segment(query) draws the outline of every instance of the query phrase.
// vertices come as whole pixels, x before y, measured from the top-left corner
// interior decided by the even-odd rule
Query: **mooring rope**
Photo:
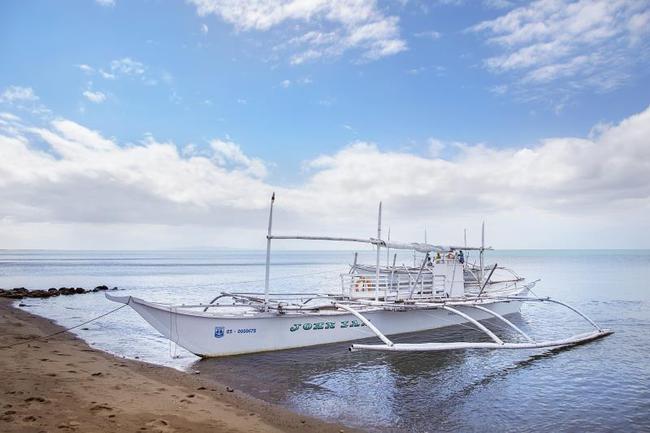
[[[66,328],[60,331],[44,336],[36,337],[6,346],[0,346],[0,349],[7,349],[15,347],[20,345],[27,344],[34,341],[40,341],[48,339],[55,336],[69,331],[80,327],[116,312],[121,309],[127,306],[131,302],[129,297],[129,301],[125,304],[118,307],[108,312],[102,314],[84,322],[74,326]]]

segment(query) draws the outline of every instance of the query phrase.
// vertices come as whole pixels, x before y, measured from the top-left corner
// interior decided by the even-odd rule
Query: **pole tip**
[[[271,200],[274,201],[275,199],[275,192],[273,192],[272,195]]]

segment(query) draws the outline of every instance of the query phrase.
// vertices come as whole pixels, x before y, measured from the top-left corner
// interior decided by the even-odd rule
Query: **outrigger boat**
[[[573,345],[601,338],[612,333],[610,329],[604,329],[575,308],[554,299],[529,295],[536,282],[529,282],[505,268],[484,266],[484,252],[490,248],[485,246],[483,229],[481,247],[435,245],[427,243],[400,243],[381,240],[381,202],[379,206],[377,237],[365,239],[318,236],[296,236],[272,234],[273,209],[275,198],[273,193],[270,208],[267,237],[266,264],[264,293],[222,292],[207,304],[189,305],[171,305],[149,302],[135,297],[106,295],[109,300],[127,304],[166,338],[200,357],[214,357],[279,350],[378,337],[381,344],[351,344],[350,350],[399,351],[439,351],[463,349],[532,349]],[[341,290],[335,293],[271,293],[269,289],[271,246],[273,240],[291,240],[351,241],[373,245],[376,250],[376,263],[372,265],[357,264],[357,255],[349,273],[341,275]],[[528,302],[551,303],[566,307],[586,320],[594,329],[589,332],[549,341],[536,341],[505,317],[519,312],[522,305]],[[491,341],[467,342],[434,342],[411,344],[394,342],[389,336],[441,328],[461,324],[472,325],[486,335]],[[396,266],[394,256],[392,264],[380,265],[380,251],[383,247],[387,253],[387,262],[391,250],[409,250],[425,254],[419,267]],[[493,318],[520,337],[516,342],[505,342],[482,322]],[[470,264],[460,258],[460,251],[479,251],[479,264]],[[512,276],[499,280],[494,276],[497,271],[510,271]],[[434,261],[430,260],[433,253],[437,255]]]

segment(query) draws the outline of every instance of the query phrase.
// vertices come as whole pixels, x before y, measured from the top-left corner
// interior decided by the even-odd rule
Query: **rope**
[[[7,349],[15,347],[20,345],[27,344],[34,341],[45,340],[55,336],[69,331],[80,327],[99,319],[107,316],[127,306],[128,302],[126,304],[122,305],[106,313],[102,314],[84,322],[79,324],[48,335],[40,337],[36,337],[16,343],[6,346],[0,346],[0,349]]]

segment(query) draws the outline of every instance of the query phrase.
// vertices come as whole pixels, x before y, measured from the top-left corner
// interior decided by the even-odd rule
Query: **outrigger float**
[[[377,237],[368,239],[315,236],[296,236],[276,235],[272,233],[274,194],[271,200],[268,225],[264,292],[222,292],[207,304],[189,305],[171,305],[149,302],[135,297],[106,295],[109,300],[127,304],[165,337],[180,346],[201,357],[214,357],[279,350],[378,337],[382,344],[352,344],[349,350],[400,351],[426,352],[465,349],[533,349],[574,345],[605,337],[613,332],[601,327],[577,309],[555,299],[529,295],[536,282],[527,282],[508,268],[484,265],[484,251],[492,248],[485,247],[483,227],[481,247],[435,245],[427,243],[399,243],[382,240],[380,202]],[[269,289],[271,246],[273,240],[313,240],[363,243],[373,245],[376,250],[376,263],[372,265],[357,264],[357,254],[349,273],[340,276],[341,290],[337,293],[271,293]],[[589,332],[549,341],[536,341],[504,316],[519,313],[523,303],[550,303],[565,307],[584,318],[594,329]],[[488,337],[490,341],[468,342],[435,342],[410,344],[393,342],[388,336],[447,327],[452,325],[472,325]],[[411,250],[425,255],[418,267],[396,266],[396,254],[388,263],[391,250]],[[492,318],[519,337],[515,342],[505,342],[482,322]],[[479,264],[470,264],[462,257],[461,251],[479,251]],[[382,248],[387,250],[387,263],[383,267],[380,262]],[[497,274],[508,274],[499,279]]]

